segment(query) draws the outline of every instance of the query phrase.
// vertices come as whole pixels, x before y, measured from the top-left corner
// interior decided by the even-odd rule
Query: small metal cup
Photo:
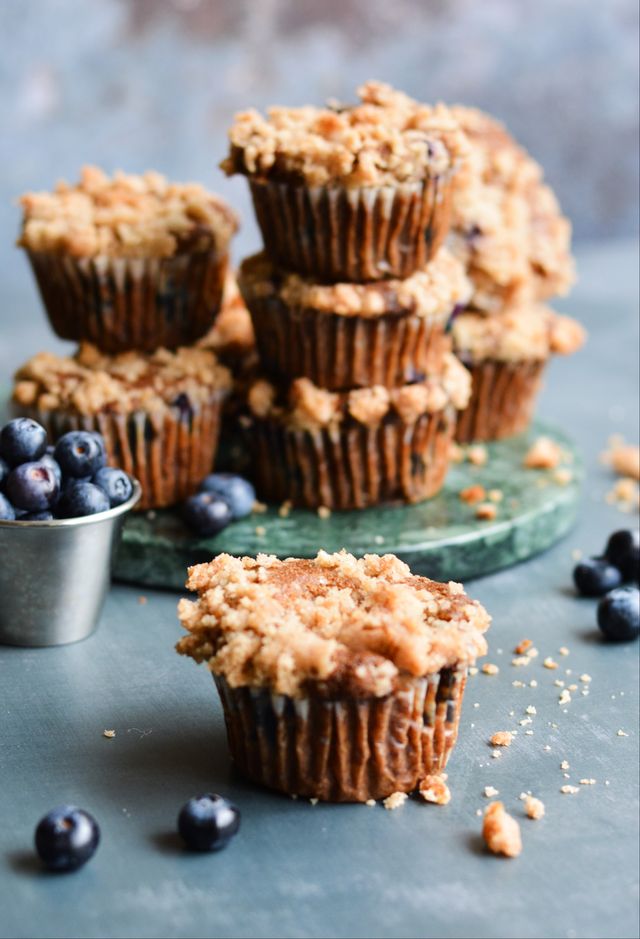
[[[0,643],[19,646],[52,646],[76,642],[89,636],[96,628],[110,581],[112,563],[126,513],[140,500],[141,488],[137,481],[132,480],[135,489],[131,498],[121,505],[99,514],[76,518],[36,522],[0,521]]]

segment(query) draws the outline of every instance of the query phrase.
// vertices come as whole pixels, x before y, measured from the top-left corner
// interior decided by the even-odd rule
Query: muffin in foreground
[[[180,349],[173,352],[161,349],[148,356],[131,352],[112,357],[101,355],[95,347],[84,343],[74,357],[64,357],[40,352],[16,372],[12,401],[13,412],[33,418],[45,427],[52,439],[72,430],[95,430],[103,435],[109,464],[119,467],[139,480],[143,491],[139,509],[166,507],[180,501],[193,493],[204,476],[211,471],[217,447],[223,402],[231,387],[231,376],[211,352],[198,348]]]
[[[60,182],[53,192],[28,193],[22,196],[23,222],[18,244],[26,250],[53,330],[63,339],[92,342],[104,352],[112,354],[132,349],[149,352],[161,347],[172,348],[193,343],[208,331],[220,307],[227,264],[228,244],[237,227],[236,215],[222,200],[196,183],[172,183],[156,172],[136,176],[117,172],[111,178],[96,167],[86,166],[77,185]]]
[[[178,651],[210,666],[222,701],[231,755],[240,770],[253,781],[291,795],[341,802],[384,798],[394,792],[412,792],[426,776],[443,771],[456,740],[467,667],[487,651],[483,633],[491,620],[481,605],[467,597],[459,583],[442,584],[411,574],[409,567],[394,556],[369,555],[359,560],[344,552],[332,555],[320,551],[315,559],[235,558],[225,554],[190,569],[186,587],[198,593],[198,599],[179,601],[179,619],[189,634],[178,642]]]
[[[277,266],[329,282],[345,281],[362,282],[389,277],[405,278],[424,265],[438,250],[449,229],[451,181],[466,153],[466,141],[449,109],[442,105],[428,107],[381,83],[370,81],[359,89],[360,104],[349,106],[270,108],[266,118],[254,110],[238,113],[229,132],[230,153],[220,166],[229,175],[239,173],[247,176],[267,255]]]
[[[277,503],[285,501],[310,508],[359,509],[382,503],[404,502],[415,503],[431,497],[442,487],[447,471],[458,412],[467,406],[470,394],[470,373],[449,353],[441,376],[390,390],[380,385],[344,392],[328,392],[302,377],[283,390],[260,378],[250,386],[247,397],[251,421],[246,434],[253,454],[254,479],[260,500]]]
[[[388,280],[357,284],[344,283],[325,285],[299,275],[278,272],[263,253],[246,259],[240,267],[239,285],[252,316],[257,344],[263,367],[280,380],[290,381],[303,376],[326,390],[350,389],[378,385],[393,387],[441,373],[444,357],[452,345],[446,330],[454,309],[467,304],[472,288],[460,262],[444,247],[430,263],[404,280]]]
[[[524,431],[530,423],[546,366],[551,356],[572,354],[582,346],[586,337],[585,329],[572,318],[557,314],[548,307],[539,303],[510,308],[499,314],[487,316],[471,312],[461,313],[454,321],[452,332],[455,353],[469,370],[472,378],[472,391],[468,406],[458,417],[456,440],[461,443],[501,439]]]

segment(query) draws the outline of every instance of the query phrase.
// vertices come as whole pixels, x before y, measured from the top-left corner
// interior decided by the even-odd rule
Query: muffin
[[[496,440],[524,431],[530,423],[545,367],[551,355],[569,355],[581,347],[586,337],[585,330],[576,320],[557,314],[543,304],[509,308],[501,314],[486,316],[472,312],[464,312],[455,318],[452,330],[454,351],[472,374],[472,394],[467,408],[459,415],[456,436],[459,443],[473,440]]]
[[[177,184],[152,171],[138,177],[117,172],[111,178],[96,167],[84,167],[78,185],[58,184],[53,192],[27,193],[21,199],[23,222],[18,244],[27,252],[53,330],[63,339],[93,342],[102,352],[113,354],[132,349],[150,352],[160,347],[173,348],[195,342],[208,331],[220,307],[230,239],[237,227],[236,214],[220,199],[195,183]]]
[[[388,277],[405,278],[426,264],[439,248],[449,229],[451,178],[466,155],[466,141],[450,111],[442,105],[430,108],[383,84],[370,81],[359,89],[360,104],[350,106],[271,108],[266,118],[253,110],[237,114],[229,133],[231,151],[220,166],[229,175],[238,173],[247,176],[267,255],[276,266],[326,282],[364,282]]]
[[[180,600],[179,617],[188,634],[177,645],[178,651],[210,666],[222,701],[231,755],[238,768],[253,781],[287,794],[336,802],[362,802],[416,789],[425,777],[443,770],[456,741],[467,667],[487,651],[483,633],[491,620],[481,605],[466,596],[460,583],[441,584],[415,575],[397,557],[368,555],[359,561],[344,552],[332,555],[320,551],[315,559],[237,558],[222,554],[210,562],[190,568],[187,587],[198,594],[197,600]]]
[[[469,305],[478,310],[490,313],[498,312],[509,305],[536,302],[567,293],[575,278],[574,264],[570,249],[571,227],[567,218],[563,216],[555,196],[549,186],[544,183],[542,168],[508,133],[498,121],[478,110],[457,106],[451,109],[468,139],[470,150],[466,163],[454,181],[452,221],[450,245],[464,264],[475,289]]]
[[[204,476],[211,471],[217,447],[223,402],[231,387],[231,376],[210,351],[186,347],[175,351],[160,349],[148,356],[133,352],[107,357],[90,344],[83,344],[74,357],[61,357],[46,352],[34,356],[16,374],[12,400],[14,412],[32,417],[46,427],[52,440],[69,430],[94,430],[103,434],[109,464],[119,467],[138,479],[142,487],[142,498],[138,508],[144,509],[165,507],[178,502],[194,492]]]
[[[385,502],[417,502],[433,496],[442,486],[448,468],[450,447],[455,431],[457,412],[465,408],[470,396],[470,373],[451,355],[447,356],[442,376],[390,390],[380,385],[343,392],[329,392],[300,377],[283,391],[264,379],[257,379],[248,390],[248,407],[252,417],[247,436],[253,455],[253,471],[259,497],[265,501],[279,503],[286,501],[310,508],[359,509]]]
[[[252,316],[258,349],[263,367],[279,381],[289,382],[303,376],[329,391],[382,385],[392,387],[423,379],[426,375],[439,373],[451,344],[446,329],[454,308],[465,305],[472,291],[462,266],[447,249],[442,248],[430,263],[404,280],[388,280],[357,284],[323,285],[297,274],[279,272],[263,253],[244,260],[239,272],[239,285]]]

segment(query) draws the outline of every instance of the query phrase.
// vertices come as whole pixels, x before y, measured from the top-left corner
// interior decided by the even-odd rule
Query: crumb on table
[[[484,466],[488,461],[488,452],[486,447],[482,445],[474,445],[469,447],[466,454],[467,456],[467,460],[472,464],[478,466]]]
[[[459,492],[459,496],[460,500],[471,505],[483,501],[486,497],[486,491],[482,485],[477,484],[467,487]]]
[[[545,814],[545,807],[543,802],[539,799],[530,795],[527,795],[524,805],[525,813],[530,819],[537,820],[541,819]]]
[[[512,732],[508,731],[498,731],[492,735],[489,742],[494,747],[508,747],[511,745],[513,738]]]
[[[408,797],[407,793],[399,791],[396,791],[383,800],[383,805],[386,810],[395,810],[404,804]]]
[[[525,456],[524,461],[525,468],[540,469],[555,469],[559,464],[562,458],[562,452],[560,446],[550,438],[545,436],[541,436],[535,440]]]
[[[525,638],[519,642],[517,646],[513,650],[516,655],[522,655],[526,653],[533,645],[532,640]]]
[[[485,502],[477,506],[475,514],[477,519],[482,520],[494,520],[497,516],[497,509],[495,503]]]
[[[502,802],[492,802],[485,810],[482,829],[482,836],[487,846],[492,853],[499,854],[509,857],[517,857],[522,851],[520,828],[517,821],[507,813]]]
[[[116,731],[113,729],[106,729],[102,731],[105,738],[112,739],[116,736]]]
[[[420,784],[419,791],[420,796],[426,801],[434,804],[445,805],[449,803],[451,799],[451,794],[449,789],[442,777],[436,774],[425,776]]]

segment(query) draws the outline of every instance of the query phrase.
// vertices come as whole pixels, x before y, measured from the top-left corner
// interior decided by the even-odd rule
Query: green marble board
[[[489,458],[483,467],[466,462],[452,465],[443,489],[434,499],[412,506],[381,506],[361,511],[335,512],[324,520],[310,510],[292,510],[288,518],[281,518],[276,507],[233,524],[213,539],[197,539],[187,530],[174,510],[133,514],[127,519],[115,567],[115,579],[147,586],[183,589],[187,566],[204,561],[222,552],[238,555],[254,555],[262,551],[282,557],[313,557],[321,547],[331,553],[344,548],[356,555],[393,552],[410,565],[413,571],[438,579],[466,580],[520,562],[551,546],[569,530],[575,520],[583,472],[582,461],[568,437],[554,426],[536,421],[527,433],[487,446]],[[570,468],[571,480],[560,485],[553,471],[525,469],[522,461],[532,442],[541,434],[550,437],[563,448],[563,465]],[[476,507],[460,501],[459,491],[474,484],[503,491],[495,520],[481,521],[476,518]]]

